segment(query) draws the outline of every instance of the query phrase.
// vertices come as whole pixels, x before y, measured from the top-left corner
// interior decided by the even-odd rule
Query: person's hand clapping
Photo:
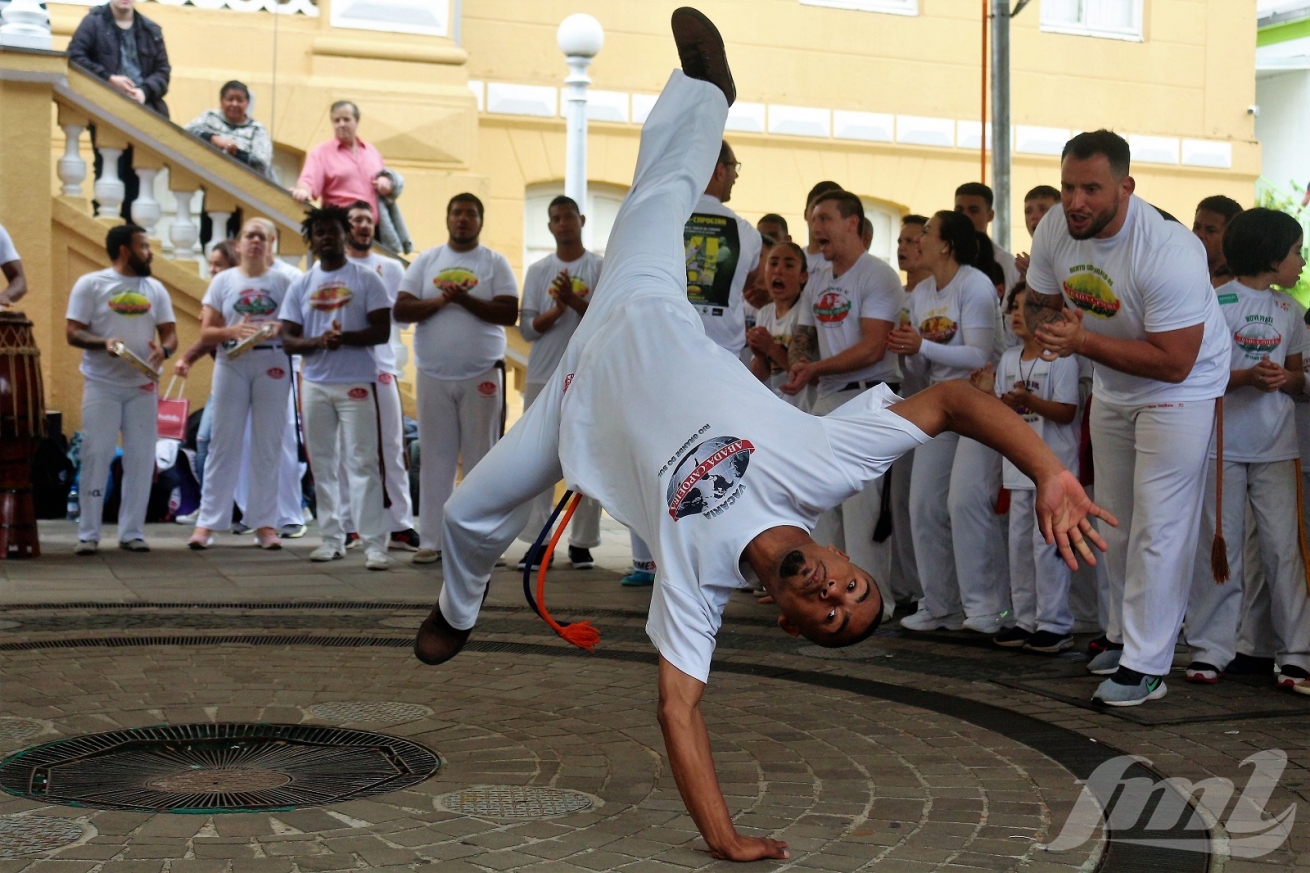
[[[563,309],[574,304],[578,299],[573,289],[573,283],[567,269],[563,269],[554,279],[550,287],[550,295],[555,299],[557,308]]]
[[[1015,255],[1015,268],[1019,275],[1020,279],[1026,281],[1026,275],[1031,262],[1031,257],[1029,253],[1020,253]]]
[[[754,352],[764,357],[769,357],[776,348],[780,348],[767,328],[756,326],[747,331],[746,336],[747,345]]]
[[[1033,396],[1023,381],[1016,381],[1010,391],[1003,394],[1000,398],[1005,405],[1019,413],[1025,413],[1030,410],[1029,399]]]
[[[333,320],[330,329],[322,334],[319,339],[322,346],[325,350],[335,350],[339,348],[341,344],[341,325],[339,321]]]
[[[796,395],[818,377],[814,372],[815,364],[807,361],[800,361],[793,365],[789,372],[789,380],[779,387],[781,391],[790,396]]]
[[[1083,313],[1079,310],[1066,309],[1062,310],[1063,320],[1044,323],[1038,327],[1036,339],[1046,353],[1054,356],[1065,357],[1081,352],[1086,336],[1083,324]]]
[[[914,355],[919,353],[923,341],[922,337],[914,327],[908,324],[902,324],[889,333],[886,346],[889,351],[901,355]]]
[[[1251,370],[1254,385],[1257,389],[1267,393],[1272,393],[1281,389],[1287,381],[1287,374],[1283,367],[1271,361],[1266,354]]]

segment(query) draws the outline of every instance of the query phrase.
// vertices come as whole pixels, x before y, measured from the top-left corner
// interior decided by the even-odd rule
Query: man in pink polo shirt
[[[393,193],[394,185],[389,175],[383,173],[384,165],[382,157],[376,148],[358,138],[357,131],[360,114],[357,106],[349,101],[337,101],[331,105],[330,115],[335,138],[314,147],[308,154],[298,181],[290,193],[299,203],[318,198],[324,205],[348,206],[360,199],[370,204],[375,224],[379,220],[378,196],[387,197]]]

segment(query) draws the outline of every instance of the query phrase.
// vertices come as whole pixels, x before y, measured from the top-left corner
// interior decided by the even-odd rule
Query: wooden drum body
[[[32,492],[32,458],[40,441],[45,437],[46,423],[43,385],[38,350],[32,332],[32,322],[18,312],[0,312],[0,559],[14,557],[36,557],[40,554]]]

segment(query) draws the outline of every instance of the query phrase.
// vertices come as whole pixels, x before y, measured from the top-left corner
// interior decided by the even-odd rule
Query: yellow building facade
[[[360,132],[408,182],[400,204],[419,249],[445,241],[444,205],[453,193],[472,190],[488,204],[483,243],[506,254],[519,273],[549,244],[543,202],[562,189],[565,171],[564,58],[556,43],[556,27],[571,13],[588,12],[605,28],[605,45],[592,63],[588,170],[592,244],[599,248],[634,167],[641,122],[677,58],[666,24],[677,0],[331,0],[193,0],[139,3],[138,9],[162,26],[173,69],[168,104],[177,126],[216,105],[219,85],[230,78],[245,81],[254,93],[253,115],[272,129],[281,182],[291,184],[305,151],[331,136],[327,107],[334,99],[354,100],[362,110]],[[730,204],[747,219],[778,211],[803,243],[801,212],[810,185],[827,178],[864,197],[875,220],[874,254],[890,256],[899,216],[951,207],[956,185],[980,179],[981,0],[703,0],[698,5],[721,26],[740,93],[726,133],[744,167]],[[1027,248],[1020,197],[1035,184],[1058,184],[1058,150],[1073,132],[1107,126],[1130,137],[1139,194],[1187,221],[1200,198],[1223,193],[1249,205],[1261,165],[1253,124],[1256,8],[1253,0],[1033,0],[1012,23],[1012,248]],[[170,263],[159,274],[174,294],[184,343],[194,338],[202,281],[190,231],[173,232],[179,191],[192,212],[270,214],[282,231],[283,253],[304,251],[293,237],[298,208],[283,192],[73,70],[59,56],[0,49],[0,220],[11,232],[35,281],[25,308],[37,324],[53,407],[66,411],[66,431],[78,426],[76,355],[62,343],[63,308],[76,275],[105,265],[95,238],[111,220],[90,218],[91,177],[70,196],[68,155],[90,164],[89,122],[138,150],[138,166],[155,170],[163,217],[153,230]],[[49,2],[55,52],[65,47],[87,6]],[[187,389],[197,403],[208,395],[206,364]],[[525,354],[511,329],[512,358]],[[49,177],[48,191],[28,182]]]

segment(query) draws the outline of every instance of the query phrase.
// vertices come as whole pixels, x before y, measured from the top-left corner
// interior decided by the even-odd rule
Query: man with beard
[[[390,532],[389,547],[416,552],[419,544],[418,533],[414,531],[407,464],[405,458],[403,417],[398,382],[401,370],[399,355],[406,352],[397,327],[393,322],[389,340],[373,347],[378,369],[376,392],[379,405],[384,489],[390,504],[387,514]],[[404,270],[402,263],[371,251],[375,235],[375,226],[370,205],[364,201],[357,201],[348,208],[350,231],[346,241],[348,260],[376,273],[386,288],[389,304],[393,305]],[[353,529],[347,513],[347,530]]]
[[[703,332],[686,292],[683,227],[717,162],[723,128],[735,90],[717,30],[698,12],[683,7],[672,16],[684,72],[674,72],[643,126],[634,182],[614,224],[595,298],[538,401],[463,482],[444,507],[445,577],[438,605],[424,622],[416,639],[416,655],[427,664],[442,663],[459,653],[477,619],[494,562],[522,528],[530,498],[559,479],[594,498],[653,545],[658,565],[647,630],[660,654],[658,715],[676,785],[712,856],[739,861],[788,857],[784,842],[737,833],[716,777],[708,729],[700,708],[723,608],[748,575],[759,578],[781,609],[780,627],[826,646],[848,645],[871,634],[883,609],[876,582],[834,548],[818,546],[808,534],[818,516],[880,476],[896,456],[949,427],[988,441],[1038,478],[1041,529],[1054,533],[1070,562],[1073,547],[1090,559],[1090,515],[1102,515],[1024,421],[964,381],[947,382],[901,402],[885,387],[873,388],[824,418],[790,407]]]
[[[284,349],[290,354],[303,356],[301,395],[304,433],[309,462],[314,473],[318,523],[324,542],[310,554],[310,561],[325,562],[345,557],[345,535],[339,505],[349,498],[352,515],[365,548],[365,567],[370,570],[388,570],[385,500],[380,466],[378,376],[374,347],[387,343],[391,331],[390,304],[385,287],[375,272],[347,260],[345,241],[350,228],[346,209],[330,206],[308,211],[301,230],[317,262],[287,289],[280,313]],[[339,482],[338,447],[344,451],[348,485]]]
[[[1216,399],[1224,394],[1229,378],[1229,332],[1211,286],[1204,247],[1181,223],[1134,195],[1128,142],[1110,131],[1081,133],[1066,144],[1062,155],[1061,201],[1036,228],[1025,307],[1029,328],[1047,351],[1064,356],[1078,353],[1095,364],[1090,428],[1098,492],[1109,510],[1126,523],[1109,532],[1107,628],[1101,651],[1087,666],[1093,674],[1108,676],[1093,698],[1113,706],[1130,706],[1162,697],[1190,589]]]
[[[442,558],[442,508],[452,491],[460,461],[466,475],[496,443],[503,431],[505,327],[515,324],[518,314],[518,287],[508,261],[502,254],[479,245],[484,213],[482,201],[470,192],[452,196],[446,214],[448,242],[424,252],[409,265],[401,282],[393,312],[396,322],[416,324],[412,345],[416,354],[418,422],[421,449],[420,488],[420,546],[413,558],[415,564],[434,563]]]
[[[79,541],[74,553],[93,556],[98,549],[105,491],[119,433],[122,438],[122,475],[118,487],[121,500],[118,521],[120,548],[135,552],[149,552],[143,529],[154,468],[157,413],[157,377],[148,376],[130,362],[141,363],[156,373],[177,348],[175,319],[167,289],[151,276],[152,251],[145,229],[128,223],[108,230],[105,245],[113,266],[78,278],[71,292],[66,317],[66,338],[69,345],[83,350],[80,370],[84,378],[82,413],[83,442],[81,448]]]

